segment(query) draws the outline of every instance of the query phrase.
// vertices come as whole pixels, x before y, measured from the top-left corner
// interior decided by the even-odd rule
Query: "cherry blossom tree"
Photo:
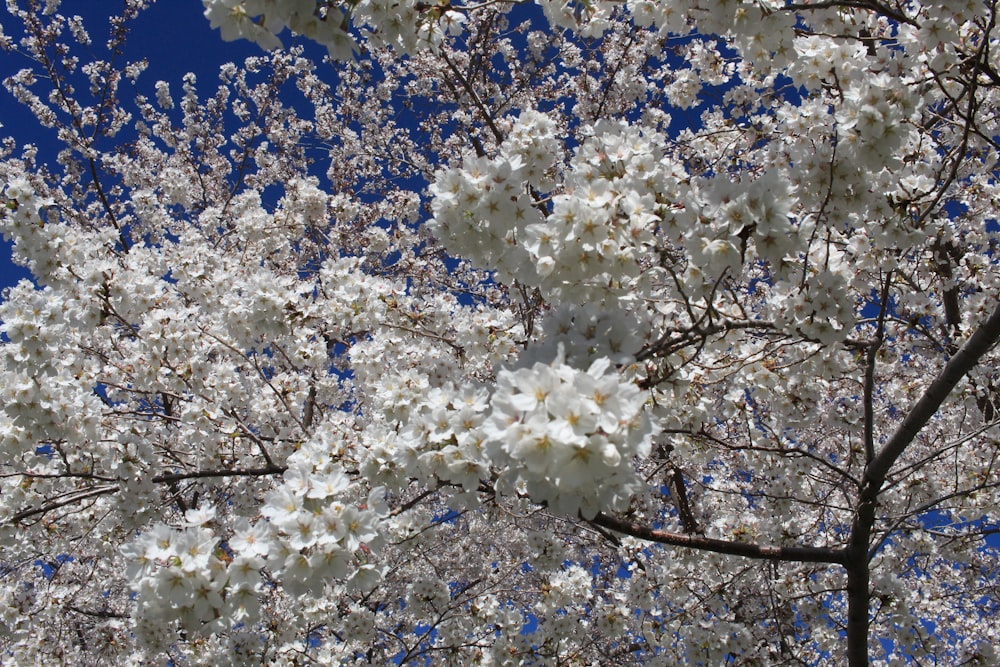
[[[129,24],[150,2],[127,0],[109,23],[89,26],[58,0],[8,0],[0,46],[31,63],[3,84],[37,118],[37,128],[7,128],[0,150],[1,230],[34,278],[4,292],[0,349],[0,664],[203,665],[425,664],[460,665],[996,665],[1000,491],[998,430],[1000,69],[995,0],[673,0],[490,2],[399,0],[204,0],[205,15],[224,40],[253,39],[261,55],[222,68],[216,80],[148,81],[140,50],[127,42]],[[42,132],[61,146],[50,157],[31,140]]]

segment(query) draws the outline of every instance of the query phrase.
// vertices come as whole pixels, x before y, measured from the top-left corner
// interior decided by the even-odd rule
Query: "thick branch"
[[[14,524],[31,517],[47,513],[52,510],[79,502],[87,499],[118,492],[121,487],[117,484],[112,484],[92,487],[69,493],[61,498],[48,501],[37,506],[28,508],[14,514],[8,519],[6,523]],[[185,479],[227,477],[281,475],[287,470],[287,466],[277,466],[273,465],[261,468],[208,470],[180,473],[170,473],[158,475],[152,478],[152,482],[171,484]]]
[[[679,467],[674,466],[667,472],[666,485],[679,516],[684,534],[704,533],[694,516],[688,498],[682,471]]]
[[[44,503],[36,507],[23,510],[11,516],[6,523],[13,524],[18,523],[24,519],[43,514],[55,509],[76,503],[86,499],[117,492],[120,487],[116,484],[98,486],[74,492],[58,500],[52,500]]]
[[[287,466],[281,466],[271,465],[262,468],[240,469],[225,469],[197,471],[182,473],[171,473],[158,475],[152,478],[153,483],[169,483],[189,479],[223,477],[256,476],[260,476],[277,475],[282,474],[287,470]]]
[[[1000,304],[989,318],[983,322],[963,346],[959,349],[909,412],[894,434],[865,470],[863,494],[870,493],[873,501],[892,466],[923,427],[937,411],[961,379],[978,364],[980,358],[1000,340]]]
[[[813,11],[832,8],[851,8],[871,11],[877,14],[901,23],[916,25],[914,20],[899,11],[873,0],[822,0],[818,2],[792,3],[781,8],[782,11]]]
[[[876,362],[879,351],[884,341],[885,324],[889,301],[892,278],[892,272],[886,277],[880,297],[879,311],[875,335],[869,345],[867,351],[864,374],[864,435],[865,457],[866,463],[871,461],[874,457],[874,402],[875,384],[874,379]]]
[[[675,546],[762,560],[843,564],[845,559],[844,550],[825,547],[768,546],[710,538],[697,535],[674,533],[653,529],[637,523],[599,513],[591,522],[596,525],[644,540]]]
[[[848,596],[848,658],[850,667],[862,667],[868,664],[870,577],[869,573],[870,545],[878,497],[889,471],[922,429],[937,412],[956,386],[991,348],[1000,340],[1000,304],[990,317],[980,325],[961,348],[951,358],[909,412],[889,440],[868,464],[863,478],[858,507],[854,520],[847,552]]]
[[[89,610],[71,605],[66,605],[64,608],[69,611],[72,611],[84,615],[104,619],[127,619],[131,617],[129,615],[107,610]]]

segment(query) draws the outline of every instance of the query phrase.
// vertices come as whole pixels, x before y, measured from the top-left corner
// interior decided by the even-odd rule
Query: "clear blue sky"
[[[139,79],[134,90],[126,83],[121,90],[124,98],[129,99],[137,92],[153,97],[154,84],[158,80],[168,81],[174,94],[180,93],[181,78],[187,72],[194,72],[206,90],[214,89],[219,66],[227,62],[241,62],[245,57],[261,53],[259,48],[248,42],[223,42],[217,31],[212,30],[203,15],[201,0],[160,0],[142,14],[133,26],[127,46],[126,57],[132,61],[147,57],[150,65]],[[58,147],[54,140],[54,130],[43,128],[11,95],[5,88],[0,88],[0,136],[13,136],[20,146],[30,142],[39,146],[40,154],[53,156]],[[108,36],[107,12],[120,9],[122,3],[109,0],[63,0],[59,12],[65,15],[81,15],[96,47],[102,47]],[[15,284],[19,279],[28,277],[28,271],[11,263],[10,244],[4,241],[0,244],[0,288]],[[24,55],[0,51],[0,80],[32,64]],[[0,23],[7,35],[17,38],[21,33],[21,27],[5,9],[0,9]],[[97,50],[98,57],[104,57],[104,52]]]

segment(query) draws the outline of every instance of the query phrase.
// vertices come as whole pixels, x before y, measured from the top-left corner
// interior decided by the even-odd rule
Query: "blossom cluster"
[[[428,390],[425,399],[415,403],[414,408],[399,435],[399,442],[394,445],[395,457],[409,476],[431,480],[440,480],[458,485],[467,492],[477,491],[481,480],[489,479],[491,463],[485,450],[480,427],[486,416],[488,394],[485,388],[471,385],[460,388],[448,384]]]
[[[431,189],[435,228],[452,252],[473,258],[499,271],[499,278],[541,287],[550,300],[599,303],[628,299],[642,271],[642,260],[654,243],[654,231],[660,219],[658,194],[665,191],[671,173],[656,145],[663,140],[657,133],[622,123],[598,122],[576,152],[562,181],[562,191],[552,197],[551,212],[531,199],[532,195],[551,187],[539,177],[554,167],[559,155],[552,139],[553,123],[545,114],[527,110],[518,117],[497,158],[468,157],[460,168],[441,170]]]
[[[329,452],[337,435],[328,427],[289,458],[281,485],[268,492],[260,509],[262,518],[254,522],[239,517],[226,531],[216,518],[216,504],[186,511],[182,527],[155,524],[121,549],[128,562],[130,585],[138,595],[137,632],[152,649],[162,648],[175,621],[188,632],[208,635],[226,630],[234,624],[257,623],[260,619],[260,599],[266,587],[274,584],[267,572],[277,574],[284,589],[296,596],[321,596],[328,586],[342,583],[354,590],[368,591],[378,584],[384,570],[374,560],[382,538],[379,524],[388,514],[382,488],[374,488],[360,502],[349,500],[351,481],[342,466],[330,460]]]
[[[458,256],[468,257],[495,270],[503,281],[518,280],[535,285],[532,267],[526,263],[525,249],[519,244],[519,234],[529,226],[542,220],[543,214],[532,199],[530,188],[535,184],[540,185],[543,173],[555,160],[551,136],[554,124],[543,114],[525,111],[513,125],[510,140],[502,147],[500,155],[492,159],[484,156],[466,156],[461,167],[439,171],[431,188],[435,232],[444,240],[449,251]]]
[[[496,389],[491,399],[491,412],[483,430],[492,460],[506,467],[503,480],[513,490],[522,489],[534,500],[546,503],[553,512],[591,517],[603,509],[626,507],[631,495],[642,486],[633,464],[633,458],[647,456],[650,450],[653,426],[644,408],[646,398],[636,385],[622,380],[607,357],[597,358],[585,371],[567,364],[564,346],[559,345],[555,357],[549,361],[498,371]]]
[[[594,303],[628,301],[643,270],[642,261],[654,244],[654,232],[660,220],[661,193],[668,192],[669,165],[662,164],[658,146],[663,136],[638,126],[600,121],[590,131],[570,162],[563,192],[554,196],[552,210],[544,222],[527,226],[522,241],[542,280],[543,288],[557,300]]]
[[[173,630],[172,623],[178,623],[185,631],[210,634],[242,620],[253,620],[257,617],[261,562],[255,554],[242,555],[232,560],[219,546],[219,539],[211,529],[200,526],[190,526],[178,529],[159,523],[123,550],[130,563],[133,586],[140,599],[136,628],[139,638],[153,650],[163,650]],[[225,566],[228,559],[233,567],[231,571]]]
[[[273,571],[282,573],[284,587],[295,595],[320,595],[327,584],[343,581],[356,590],[369,590],[378,583],[383,569],[371,560],[383,537],[378,525],[387,515],[383,489],[375,486],[364,498],[353,501],[343,497],[351,488],[350,480],[341,466],[331,461],[328,452],[330,433],[325,433],[291,457],[281,485],[267,494],[261,509],[270,529],[271,546],[268,550],[269,565]],[[245,541],[254,534],[252,526],[245,532],[236,532],[233,539]],[[260,536],[250,540],[255,545],[261,542]]]
[[[315,0],[203,0],[206,16],[225,40],[248,39],[267,49],[279,48],[282,44],[278,36],[286,28],[327,47],[331,57],[337,60],[348,60],[358,53],[359,47],[350,30],[351,25],[361,28],[368,42],[377,46],[389,45],[405,53],[421,47],[437,47],[446,35],[459,33],[466,20],[464,13],[450,9],[448,3],[428,8],[425,4],[411,0],[392,2],[385,0],[367,0],[350,4],[350,8],[327,3],[319,10]]]

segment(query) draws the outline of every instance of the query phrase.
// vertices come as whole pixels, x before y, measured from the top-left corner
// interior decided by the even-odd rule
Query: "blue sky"
[[[168,81],[173,91],[180,91],[181,78],[187,72],[194,72],[209,90],[214,87],[219,66],[227,62],[239,62],[248,56],[261,53],[259,48],[248,42],[223,42],[217,31],[212,30],[203,15],[201,0],[160,0],[143,13],[133,24],[125,55],[129,60],[148,59],[149,67],[139,79],[135,91],[152,97],[156,80]],[[40,156],[53,156],[58,147],[54,141],[55,131],[41,127],[31,114],[15,100],[5,88],[0,88],[0,137],[14,136],[19,146],[29,143],[38,145]],[[59,11],[66,16],[81,14],[100,58],[104,55],[100,50],[108,36],[107,13],[121,7],[121,3],[108,0],[63,0]],[[29,276],[28,272],[12,263],[9,243],[4,240],[0,245],[0,289]],[[0,51],[0,80],[32,64],[23,54]],[[21,33],[21,27],[5,9],[0,9],[0,23],[7,35],[17,38]],[[123,97],[127,99],[135,94],[129,86],[122,86]]]

